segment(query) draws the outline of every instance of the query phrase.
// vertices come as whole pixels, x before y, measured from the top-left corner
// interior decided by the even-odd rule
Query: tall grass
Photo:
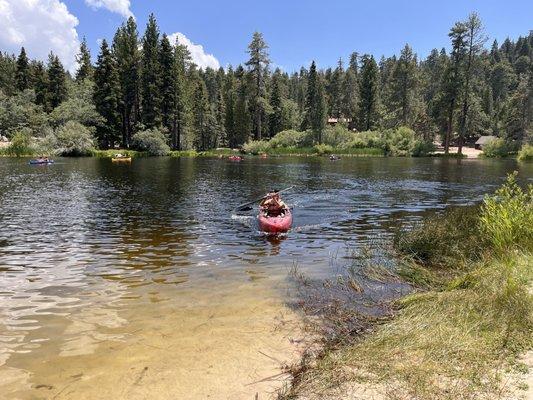
[[[406,279],[420,289],[396,302],[398,313],[394,318],[376,327],[373,333],[347,341],[345,345],[329,350],[298,378],[297,385],[289,394],[302,394],[310,398],[323,398],[337,394],[334,389],[358,397],[364,389],[370,389],[379,398],[402,399],[481,399],[508,398],[521,388],[520,373],[525,367],[517,360],[520,353],[533,348],[533,295],[531,289],[533,278],[533,188],[522,189],[516,182],[516,174],[511,174],[505,184],[479,206],[452,211],[423,221],[418,227],[398,233],[395,240],[395,247]]]

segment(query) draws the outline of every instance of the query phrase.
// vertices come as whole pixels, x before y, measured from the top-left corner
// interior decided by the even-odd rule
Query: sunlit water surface
[[[288,267],[296,262],[308,275],[319,278],[333,275],[332,259],[341,260],[348,250],[379,240],[386,240],[399,225],[413,223],[429,210],[476,202],[503,182],[506,174],[518,168],[521,181],[531,180],[533,167],[512,161],[472,160],[352,158],[335,162],[316,158],[249,159],[239,163],[215,159],[135,159],[132,164],[116,165],[105,159],[60,159],[52,166],[29,166],[26,159],[0,158],[0,397],[10,399],[252,399],[257,392],[262,399],[280,385],[279,365],[296,357],[298,315],[285,305],[291,292],[287,276]],[[253,211],[239,215],[233,207],[263,194],[270,188],[282,188],[295,186],[284,198],[294,207],[295,228],[287,235],[274,240],[258,232]]]

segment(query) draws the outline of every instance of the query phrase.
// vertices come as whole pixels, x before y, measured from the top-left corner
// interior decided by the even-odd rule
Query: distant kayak
[[[113,157],[112,160],[112,162],[131,162],[132,160],[132,158],[130,157]]]
[[[54,160],[46,159],[32,159],[34,160],[30,160],[29,163],[31,165],[44,165],[53,164],[54,162]]]
[[[272,234],[283,233],[287,232],[292,226],[293,219],[292,214],[289,208],[286,208],[282,214],[277,216],[269,216],[261,209],[258,218],[259,226],[261,231]]]
[[[234,161],[239,162],[243,160],[243,157],[239,156],[231,155],[233,156],[229,156],[228,158],[230,161]]]

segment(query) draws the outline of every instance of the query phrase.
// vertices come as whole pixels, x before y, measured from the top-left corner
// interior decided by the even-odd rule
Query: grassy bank
[[[346,335],[332,342],[326,342],[319,357],[294,369],[294,385],[281,398],[454,399],[503,398],[519,395],[523,386],[519,379],[527,369],[517,357],[533,347],[533,298],[531,288],[533,274],[533,186],[526,191],[518,188],[512,175],[506,184],[479,207],[457,210],[426,220],[414,229],[398,233],[394,247],[400,261],[398,273],[413,286],[415,292],[392,303],[394,317],[378,322],[364,335]],[[338,331],[352,319],[360,320],[362,316],[354,314],[339,320]]]

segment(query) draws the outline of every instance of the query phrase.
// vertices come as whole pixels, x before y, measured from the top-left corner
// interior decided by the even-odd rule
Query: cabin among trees
[[[483,150],[484,145],[491,141],[492,141],[497,138],[496,136],[492,135],[489,135],[485,136],[481,136],[475,143],[475,149],[482,150]]]

